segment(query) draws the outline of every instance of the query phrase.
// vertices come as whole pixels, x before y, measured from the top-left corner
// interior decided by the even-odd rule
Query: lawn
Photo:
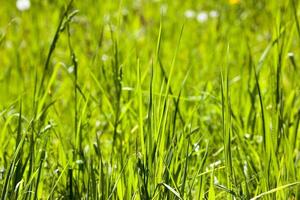
[[[295,200],[300,198],[300,78],[300,1],[296,0],[135,0],[16,0],[1,0],[0,6],[0,199],[142,199],[166,200],[171,199],[232,199],[241,200],[270,199]]]

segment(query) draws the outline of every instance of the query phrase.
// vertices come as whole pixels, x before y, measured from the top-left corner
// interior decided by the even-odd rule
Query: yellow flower
[[[232,4],[236,4],[240,3],[240,0],[229,0],[229,3]]]

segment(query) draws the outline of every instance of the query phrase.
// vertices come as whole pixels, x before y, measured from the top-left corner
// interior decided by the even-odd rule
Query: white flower
[[[73,73],[74,69],[73,65],[72,67],[71,65],[68,69],[68,71],[70,74]]]
[[[293,52],[289,52],[288,55],[288,57],[294,57],[294,53]]]
[[[250,139],[251,138],[251,134],[247,133],[245,133],[244,136],[246,139]]]
[[[208,14],[205,12],[201,12],[199,13],[198,13],[197,17],[197,21],[201,23],[205,22],[205,20],[206,22],[208,18]]]
[[[101,122],[98,120],[96,120],[95,125],[97,128],[101,125]]]
[[[257,143],[262,143],[263,141],[263,137],[260,135],[255,135],[254,138]]]
[[[192,10],[186,10],[184,14],[186,18],[190,19],[195,17],[196,13]]]
[[[103,54],[101,58],[102,61],[105,62],[109,59],[109,56],[105,54]]]
[[[31,4],[30,5],[30,0],[17,0],[16,2],[16,6],[18,10],[23,11],[28,10],[29,9]]]
[[[199,144],[197,142],[196,144],[195,142],[194,147],[195,152],[198,152],[200,147],[199,148]]]
[[[220,15],[219,14],[216,10],[213,10],[209,12],[209,16],[212,18],[216,18]]]

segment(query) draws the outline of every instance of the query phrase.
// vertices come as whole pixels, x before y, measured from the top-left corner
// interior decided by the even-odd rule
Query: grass
[[[264,0],[258,2],[253,0],[229,1],[174,1],[169,0],[145,1],[97,1],[93,0],[79,1],[42,1],[32,0],[30,9],[20,12],[13,1],[2,2],[0,9],[0,120],[0,181],[1,199],[242,199],[300,199],[300,138],[299,133],[300,111],[299,53],[300,31],[299,18],[300,6],[297,0],[276,2]]]

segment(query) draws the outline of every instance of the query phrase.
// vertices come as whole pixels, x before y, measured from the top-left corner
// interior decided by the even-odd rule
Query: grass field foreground
[[[198,1],[188,0],[114,0],[108,1],[92,0],[78,1],[42,0],[30,0],[6,1],[2,0],[0,4],[0,183],[1,199],[190,199],[239,199],[243,200],[268,199],[300,199],[300,84],[299,77],[300,45],[299,1],[241,0]]]

